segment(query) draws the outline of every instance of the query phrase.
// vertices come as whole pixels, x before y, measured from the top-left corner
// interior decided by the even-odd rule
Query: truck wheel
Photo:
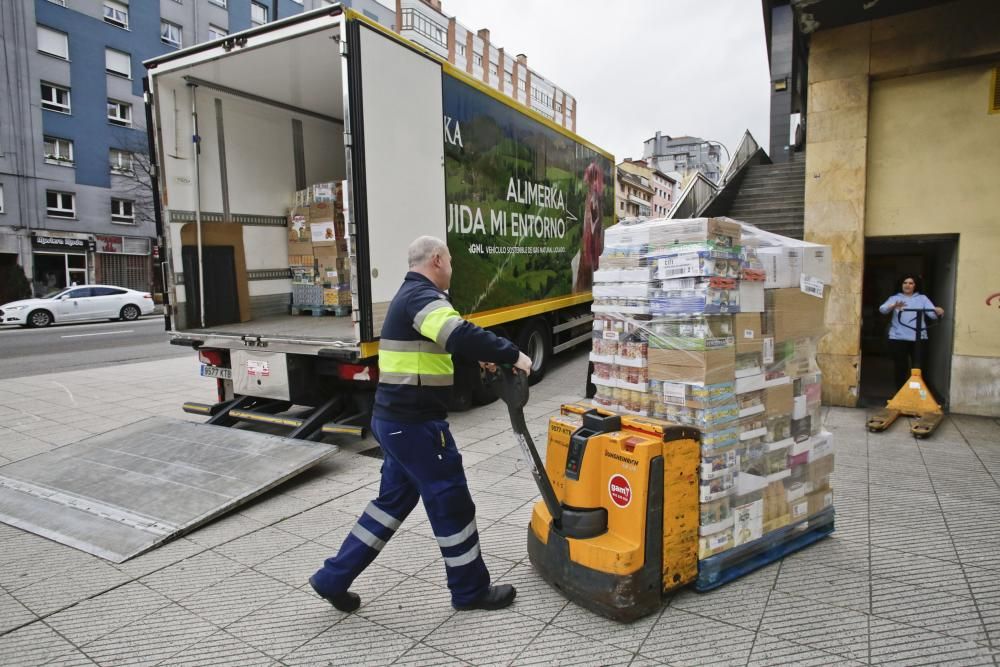
[[[516,343],[519,349],[532,359],[532,369],[529,379],[529,385],[533,385],[542,380],[547,369],[552,351],[551,338],[551,330],[546,320],[541,317],[527,321],[521,328],[518,334]]]

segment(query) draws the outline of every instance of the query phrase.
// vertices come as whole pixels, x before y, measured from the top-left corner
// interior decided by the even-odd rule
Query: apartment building
[[[672,137],[657,131],[655,136],[644,142],[643,157],[649,164],[679,181],[683,185],[695,172],[700,172],[715,183],[719,183],[723,167],[721,152],[724,147],[719,142],[688,136]]]
[[[616,194],[615,213],[618,220],[631,217],[650,217],[652,213],[652,202],[654,191],[650,178],[641,171],[636,163],[623,162],[617,165],[615,186]]]
[[[489,87],[528,107],[552,121],[572,131],[576,130],[576,100],[564,90],[529,68],[527,56],[506,51],[504,47],[492,43],[488,28],[473,32],[443,12],[440,0],[395,0],[396,20],[401,35],[443,58]]]

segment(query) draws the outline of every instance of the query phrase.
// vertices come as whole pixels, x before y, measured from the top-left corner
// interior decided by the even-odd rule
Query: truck
[[[534,382],[543,376],[552,355],[592,339],[591,286],[606,227],[614,223],[613,156],[475,76],[347,7],[332,5],[151,59],[144,84],[166,307],[165,317],[172,344],[192,347],[203,364],[201,373],[218,381],[216,403],[186,403],[184,409],[223,426],[252,422],[288,427],[291,438],[316,439],[338,432],[363,436],[378,378],[377,360],[382,319],[407,270],[407,246],[419,235],[445,238],[453,259],[454,275],[449,297],[463,317],[508,338],[532,358]],[[460,410],[493,399],[474,360],[456,360],[453,409]]]

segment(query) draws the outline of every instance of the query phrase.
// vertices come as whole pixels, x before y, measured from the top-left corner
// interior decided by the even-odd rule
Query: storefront
[[[96,244],[90,234],[67,234],[60,235],[48,235],[36,234],[32,236],[32,281],[35,294],[41,296],[75,284],[81,285],[90,283],[93,272],[92,259]]]
[[[97,283],[112,285],[143,291],[153,291],[151,245],[151,239],[142,237],[131,237],[98,234],[96,238],[97,244],[96,269]]]

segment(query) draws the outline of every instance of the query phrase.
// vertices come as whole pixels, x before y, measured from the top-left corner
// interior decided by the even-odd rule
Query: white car
[[[84,285],[61,289],[44,297],[15,301],[0,306],[0,324],[15,324],[27,327],[46,327],[53,323],[59,323],[103,319],[131,321],[154,312],[154,302],[150,293],[106,285]]]

